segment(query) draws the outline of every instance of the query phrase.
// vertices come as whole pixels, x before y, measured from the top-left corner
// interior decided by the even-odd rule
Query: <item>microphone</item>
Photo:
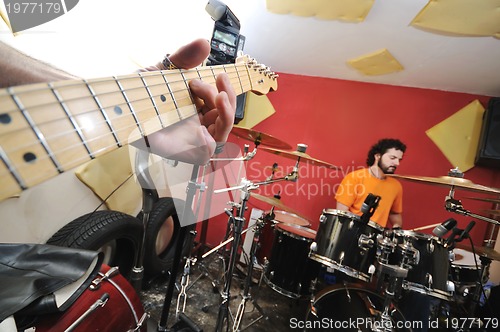
[[[471,221],[461,233],[459,237],[456,241],[457,242],[459,242],[469,237],[469,233],[471,230],[475,225],[475,221]]]
[[[441,224],[436,227],[435,228],[432,232],[435,235],[441,238],[442,237],[451,230],[457,225],[457,221],[453,218],[449,218]]]
[[[371,193],[369,193],[362,205],[360,211],[361,209],[362,214],[361,218],[360,218],[362,222],[368,223],[369,219],[373,214],[378,206],[379,200],[382,198],[379,196],[377,196]]]

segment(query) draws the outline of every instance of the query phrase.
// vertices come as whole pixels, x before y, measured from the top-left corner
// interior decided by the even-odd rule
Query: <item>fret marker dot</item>
[[[23,157],[24,161],[28,163],[33,163],[37,158],[35,154],[31,152],[28,152],[23,155]]]
[[[165,102],[166,101],[166,97],[163,95],[161,95],[160,98],[162,102]]]
[[[1,114],[0,115],[0,123],[5,124],[7,124],[11,122],[12,120],[11,116],[9,114],[5,113]]]
[[[120,115],[124,112],[122,110],[119,106],[115,106],[113,110],[114,110],[115,114]]]

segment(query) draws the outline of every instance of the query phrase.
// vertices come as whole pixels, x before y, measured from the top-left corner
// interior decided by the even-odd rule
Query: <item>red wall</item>
[[[277,111],[274,115],[257,125],[254,129],[276,137],[295,147],[298,142],[308,144],[307,153],[311,156],[338,166],[339,170],[330,170],[301,163],[299,182],[282,182],[273,185],[261,186],[256,192],[269,197],[281,190],[283,203],[298,211],[310,221],[313,229],[317,230],[319,217],[323,209],[336,207],[333,195],[336,186],[341,181],[343,174],[364,166],[368,149],[380,138],[389,137],[400,138],[408,147],[397,173],[404,175],[414,175],[435,177],[445,175],[453,167],[432,141],[426,136],[425,131],[445,119],[477,98],[485,107],[490,97],[433,90],[412,88],[285,74],[280,74],[278,90],[267,95]],[[443,205],[450,188],[427,184],[402,181],[404,192],[404,228],[409,229],[442,222],[448,218],[453,217],[458,220],[460,229],[473,219],[445,211]],[[247,177],[254,182],[261,181],[270,175],[270,167],[276,161],[279,165],[279,177],[287,174],[295,164],[294,160],[260,150],[255,158],[247,163]],[[487,168],[475,167],[465,173],[465,177],[475,183],[492,187],[500,187],[500,171]],[[491,209],[491,204],[464,198],[486,196],[482,194],[458,189],[454,198],[461,199],[466,209],[481,214],[480,209]],[[227,217],[223,215],[210,220],[207,243],[217,245],[224,235]],[[475,244],[479,245],[484,238],[487,222],[477,221],[472,233]],[[267,211],[270,206],[252,198],[248,202],[249,208],[256,207]],[[252,143],[231,135],[230,140],[241,146]],[[423,232],[430,233],[432,228]],[[245,110],[255,112],[259,110]]]

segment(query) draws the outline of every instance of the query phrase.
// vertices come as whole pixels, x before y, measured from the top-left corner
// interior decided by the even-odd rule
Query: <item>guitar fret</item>
[[[193,98],[193,96],[191,90],[190,90],[188,82],[182,70],[180,70],[180,73],[182,77],[182,79],[186,87],[186,91],[187,91],[190,97],[191,101],[195,100]],[[183,119],[182,113],[181,115],[179,111],[179,114],[180,120],[184,120]]]
[[[30,126],[45,151],[48,155],[53,164],[58,172],[61,173],[64,171],[52,151],[43,134],[40,130],[27,111],[24,106],[19,99],[9,87],[7,90],[10,94],[14,102],[17,106],[26,121]],[[38,156],[33,156],[36,158]]]
[[[140,124],[140,122],[134,109],[122,85],[116,76],[112,76],[118,86],[129,108],[137,126],[142,137],[146,136]]]
[[[78,124],[75,119],[70,112],[67,106],[59,94],[54,87],[52,83],[47,84],[51,90],[59,103],[64,112],[70,121],[77,134],[83,145],[87,153],[91,159],[94,159],[95,157],[88,144],[79,125]]]
[[[11,161],[8,157],[3,148],[0,145],[0,157],[2,161],[9,171],[21,189],[24,190],[28,188],[28,187],[17,170],[16,169]]]
[[[245,90],[242,83],[240,75],[238,70],[238,66],[235,66],[236,73],[238,78],[239,84],[240,82],[241,91],[244,92]]]
[[[145,88],[150,98],[156,113],[160,122],[161,127],[164,128],[165,128],[165,126],[160,115],[159,109],[149,88],[145,81],[144,77],[140,74],[142,73],[138,73]]]
[[[122,147],[122,143],[117,135],[115,130],[107,113],[99,100],[97,96],[92,88],[86,80],[83,80],[83,81],[87,87],[93,98],[105,120],[115,140],[118,147]]]
[[[171,96],[173,102],[179,119],[182,119],[180,112],[179,107],[174,94],[168,81],[163,71],[161,72],[162,76],[167,86],[169,93]]]

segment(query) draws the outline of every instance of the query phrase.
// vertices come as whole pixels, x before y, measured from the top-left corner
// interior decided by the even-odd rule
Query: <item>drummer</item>
[[[368,153],[367,162],[368,167],[356,170],[346,175],[342,181],[336,192],[335,198],[337,202],[337,209],[351,212],[358,215],[362,215],[361,208],[366,198],[370,193],[381,197],[377,208],[370,219],[383,227],[387,227],[388,221],[392,226],[392,228],[402,228],[402,195],[403,193],[402,186],[397,179],[386,177],[386,174],[393,174],[399,165],[407,146],[397,139],[386,138],[380,140],[372,146]]]

